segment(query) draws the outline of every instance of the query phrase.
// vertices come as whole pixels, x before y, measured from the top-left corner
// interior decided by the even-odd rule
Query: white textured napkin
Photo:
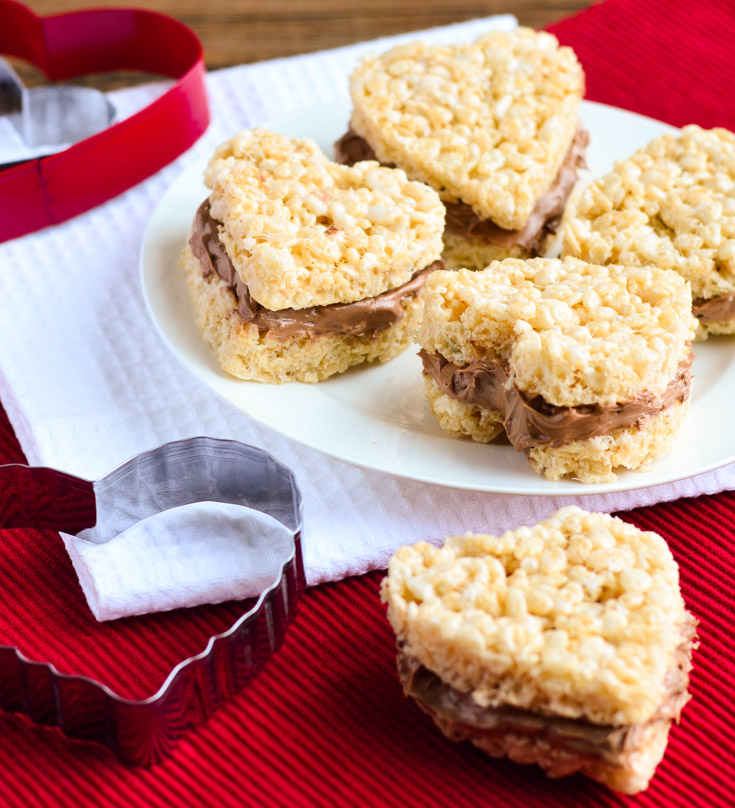
[[[149,517],[135,524],[105,544],[95,544],[76,537],[62,534],[87,601],[96,619],[101,621],[189,606],[255,597],[278,579],[282,565],[292,552],[293,540],[290,531],[271,516],[243,506],[211,502],[202,502],[177,507]]]
[[[233,438],[263,447],[295,472],[304,500],[304,544],[308,583],[313,584],[382,567],[399,544],[469,530],[499,531],[543,518],[561,506],[574,503],[605,512],[735,487],[735,465],[672,484],[617,494],[556,498],[492,495],[437,487],[363,469],[331,459],[280,436],[220,401],[178,365],[156,334],[145,311],[138,280],[138,257],[145,224],[165,189],[192,160],[206,158],[214,146],[238,129],[347,95],[347,77],[359,55],[418,37],[434,42],[467,41],[492,26],[514,27],[513,17],[475,21],[321,53],[218,71],[207,78],[214,118],[209,132],[195,147],[165,170],[118,198],[67,223],[0,246],[0,396],[30,463],[60,468],[88,478],[98,477],[129,457],[166,441],[198,435]],[[161,92],[161,85],[116,92],[113,99],[122,118]],[[79,558],[71,542],[69,548],[79,570]]]

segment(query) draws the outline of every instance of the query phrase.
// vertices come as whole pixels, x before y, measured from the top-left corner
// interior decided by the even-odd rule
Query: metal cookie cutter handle
[[[301,499],[292,472],[263,450],[237,442],[202,437],[170,443],[135,457],[93,483],[55,470],[16,465],[0,466],[0,527],[36,527],[62,530],[101,544],[144,517],[187,503],[207,500],[240,504],[267,513],[285,525],[293,534],[293,547],[274,582],[260,594],[255,604],[226,631],[212,637],[200,653],[177,664],[156,693],[141,701],[123,698],[101,683],[84,676],[60,673],[52,664],[30,661],[15,646],[0,646],[0,710],[23,713],[42,726],[58,726],[68,737],[102,743],[127,762],[149,766],[165,760],[184,731],[207,720],[221,704],[240,691],[282,642],[304,584],[301,544]]]

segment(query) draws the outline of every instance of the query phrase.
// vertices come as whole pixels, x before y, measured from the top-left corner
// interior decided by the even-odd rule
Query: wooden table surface
[[[27,0],[37,14],[46,15],[87,7],[98,7],[107,3],[116,6],[142,6],[174,16],[192,28],[203,41],[208,69],[212,69],[334,47],[383,36],[499,13],[514,13],[521,24],[541,27],[590,4],[590,0],[421,0],[365,0],[356,3],[349,0],[147,0]],[[88,78],[84,83],[107,90],[150,78],[139,74],[109,74]],[[37,84],[44,78],[34,69],[13,59],[14,64],[28,85]]]

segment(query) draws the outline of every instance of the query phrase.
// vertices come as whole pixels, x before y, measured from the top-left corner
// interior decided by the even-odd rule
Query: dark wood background
[[[147,0],[27,0],[37,14],[47,15],[80,8],[106,5],[144,7],[174,16],[192,28],[203,41],[208,69],[212,69],[334,47],[368,39],[499,13],[514,13],[521,24],[540,27],[589,5],[591,0],[486,0],[482,3],[466,0],[362,0],[358,3],[347,0]],[[140,75],[108,74],[89,78],[84,83],[108,89],[147,79]],[[28,85],[44,80],[32,67],[13,61]]]

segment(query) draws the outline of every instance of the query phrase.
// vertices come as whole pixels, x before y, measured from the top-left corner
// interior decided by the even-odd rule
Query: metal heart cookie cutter
[[[52,664],[28,660],[16,647],[0,645],[0,710],[22,713],[41,726],[57,726],[70,738],[100,742],[127,762],[150,766],[167,758],[183,732],[207,720],[223,702],[236,694],[280,646],[305,583],[301,547],[301,498],[292,472],[263,450],[234,441],[200,437],[168,443],[131,459],[97,481],[89,481],[52,469],[15,464],[0,466],[0,528],[27,527],[58,530],[98,543],[105,543],[135,523],[175,507],[205,501],[229,503],[254,509],[273,517],[286,527],[293,538],[292,550],[282,559],[276,579],[261,592],[254,605],[225,632],[211,637],[203,651],[176,664],[156,693],[142,700],[124,699],[101,683],[85,676],[60,673]]]
[[[116,109],[102,92],[92,88],[74,86],[26,88],[18,75],[8,62],[0,57],[0,116],[5,116],[27,146],[49,146],[48,151],[57,151],[59,147],[77,142],[101,132],[116,121]]]

